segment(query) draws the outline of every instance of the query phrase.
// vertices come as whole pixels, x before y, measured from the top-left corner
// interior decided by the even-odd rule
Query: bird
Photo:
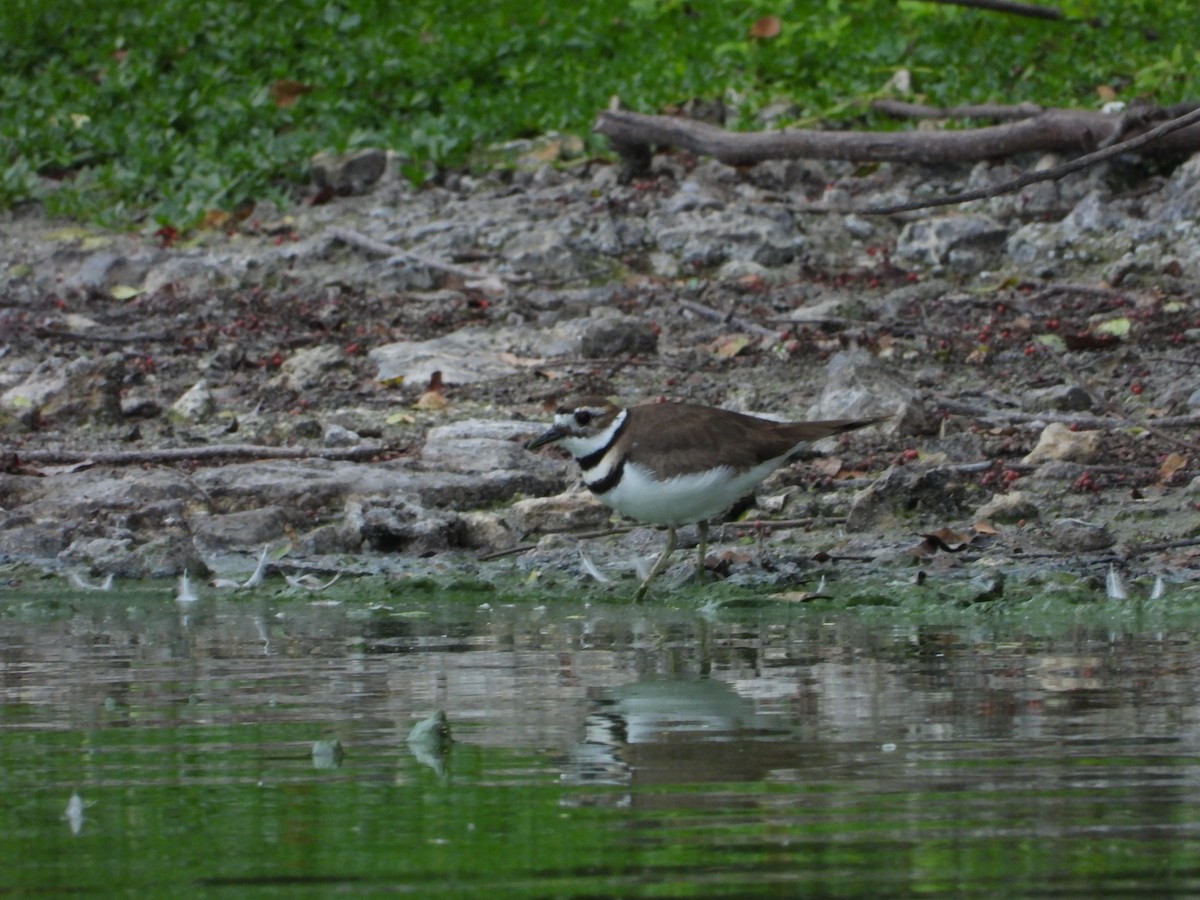
[[[665,402],[623,407],[602,396],[584,396],[557,407],[552,426],[525,446],[530,450],[556,443],[570,453],[582,470],[584,484],[601,502],[621,514],[643,523],[667,527],[666,547],[635,594],[634,601],[641,602],[654,578],[661,574],[677,546],[677,527],[697,523],[700,534],[697,576],[704,576],[709,519],[731,507],[809,442],[881,422],[890,417],[780,422],[720,408],[687,403]]]

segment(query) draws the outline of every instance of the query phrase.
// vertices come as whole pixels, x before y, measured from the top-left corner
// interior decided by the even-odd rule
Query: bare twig
[[[523,553],[527,551],[536,549],[537,544],[521,544],[512,547],[494,551],[477,556],[477,561],[482,562],[489,561]]]
[[[390,260],[401,260],[411,262],[461,278],[469,280],[492,279],[510,280],[496,274],[472,269],[435,259],[376,240],[353,230],[339,226],[331,226],[317,237],[325,236],[373,254],[383,256]]]
[[[159,332],[123,334],[94,334],[70,331],[44,327],[37,327],[32,330],[35,336],[56,340],[71,341],[83,343],[122,344],[145,342],[156,342],[173,341],[177,339],[178,335]]]
[[[1196,537],[1135,545],[1124,548],[1129,556],[1137,555],[1187,547],[1200,546],[1200,536]]]
[[[231,459],[301,459],[310,458],[346,461],[368,460],[387,453],[402,453],[405,449],[380,445],[365,445],[342,448],[275,447],[240,444],[217,444],[197,447],[171,448],[153,448],[119,451],[99,451],[56,449],[20,449],[9,446],[0,446],[0,454],[13,453],[24,462],[50,464],[132,465]]]
[[[686,299],[678,299],[678,305],[706,319],[734,326],[739,329],[758,336],[778,339],[780,333],[776,330],[767,328],[735,314],[723,312],[694,300]]]

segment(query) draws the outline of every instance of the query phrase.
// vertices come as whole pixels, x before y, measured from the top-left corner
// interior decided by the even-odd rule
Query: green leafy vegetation
[[[1061,0],[1062,11],[1098,24],[1047,22],[912,0],[719,1],[715,0],[599,0],[585,4],[530,0],[489,3],[358,0],[296,0],[250,4],[219,0],[129,0],[119,3],[78,0],[8,0],[0,6],[0,105],[0,206],[41,201],[49,213],[121,225],[145,221],[190,228],[210,213],[251,201],[289,202],[307,180],[307,160],[316,150],[384,146],[403,154],[405,174],[419,182],[440,168],[465,164],[473,148],[556,130],[586,136],[597,112],[615,95],[631,108],[650,112],[694,98],[734,100],[736,128],[761,127],[755,114],[781,101],[793,122],[863,119],[868,102],[901,67],[911,71],[916,94],[934,104],[989,101],[1093,106],[1105,97],[1173,102],[1197,96],[1197,53],[1189,37],[1200,32],[1200,7],[1188,0]],[[772,37],[752,37],[767,16],[779,19]],[[866,117],[873,128],[896,125]]]

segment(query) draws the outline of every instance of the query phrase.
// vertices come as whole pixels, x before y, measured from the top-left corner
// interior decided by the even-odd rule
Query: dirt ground
[[[835,191],[915,191],[929,173],[875,173],[864,180],[847,166],[808,167],[775,185],[768,176],[672,157],[647,181],[620,186],[606,164],[452,180],[418,192],[394,182],[365,197],[346,197],[285,212],[269,209],[190,237],[145,230],[125,235],[45,220],[34,209],[9,214],[4,224],[5,280],[0,306],[3,531],[45,519],[49,486],[101,450],[128,454],[116,476],[167,463],[136,460],[142,450],[192,447],[198,458],[168,464],[186,471],[223,462],[203,457],[203,448],[237,444],[329,450],[328,426],[341,422],[373,452],[365,459],[420,466],[420,448],[430,427],[460,420],[525,419],[535,428],[558,399],[586,391],[644,403],[665,397],[803,419],[829,388],[829,362],[855,350],[886,375],[874,398],[876,410],[904,398],[906,412],[889,428],[851,437],[820,459],[787,469],[761,494],[791,493],[788,507],[751,516],[802,519],[812,512],[845,512],[852,496],[895,466],[878,504],[853,532],[819,542],[849,555],[889,552],[889,559],[949,566],[997,553],[1100,572],[1106,565],[1190,581],[1200,565],[1200,301],[1188,276],[1190,261],[1156,258],[1123,274],[1112,256],[1049,267],[1016,259],[1012,234],[1030,222],[1062,222],[1096,184],[1059,190],[1064,209],[1025,217],[984,209],[1009,235],[964,267],[896,252],[913,239],[913,222],[940,222],[941,211],[865,225],[827,210],[802,215]],[[509,371],[477,380],[382,379],[374,350],[395,343],[499,332],[512,336],[500,353]],[[777,259],[719,250],[745,242],[746,222],[768,222],[773,215],[804,236]],[[1026,458],[1054,422],[1098,437],[1089,448],[1051,449],[1042,460]],[[171,406],[201,380],[211,392],[215,413],[182,419]],[[1153,202],[1109,192],[1104,199],[1132,221]],[[1079,520],[1108,534],[1100,538],[1075,536],[1062,520]],[[57,378],[61,385],[22,400],[22,386]],[[664,234],[677,219],[690,242],[668,246]],[[415,257],[397,260],[371,251],[384,241]],[[311,370],[290,366],[315,349],[325,354]],[[937,175],[946,184],[973,177],[965,171]],[[711,243],[693,236],[710,225]]]

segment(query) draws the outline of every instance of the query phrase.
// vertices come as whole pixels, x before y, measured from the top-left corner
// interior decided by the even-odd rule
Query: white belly
[[[606,493],[597,495],[600,500],[620,513],[642,522],[677,526],[707,520],[726,510],[740,498],[751,492],[756,485],[783,464],[785,457],[762,463],[752,469],[739,473],[727,466],[704,473],[684,475],[661,481],[655,480],[645,468],[627,462],[618,485]]]

